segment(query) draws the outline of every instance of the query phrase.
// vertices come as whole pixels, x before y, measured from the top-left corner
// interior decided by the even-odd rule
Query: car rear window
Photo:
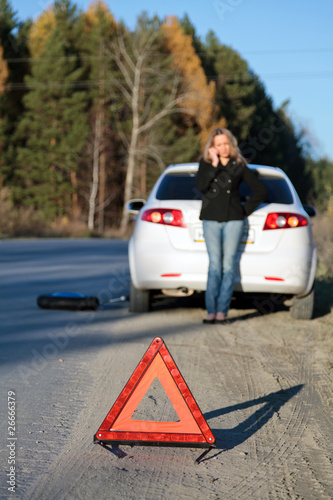
[[[163,179],[157,191],[156,198],[160,200],[190,200],[201,199],[201,194],[195,185],[196,175],[192,174],[180,173],[182,174],[167,174]]]
[[[265,201],[266,203],[293,204],[293,197],[288,185],[285,179],[281,178],[263,177],[259,176],[259,178],[263,183],[266,187],[268,191],[268,195]],[[249,186],[244,182],[242,182],[239,187],[239,193],[242,201],[244,201],[251,196],[252,196],[252,192]]]
[[[179,173],[180,174],[170,173],[164,177],[157,191],[156,198],[160,200],[196,200],[201,199],[201,194],[195,184],[196,177],[195,174]],[[265,202],[270,203],[293,204],[293,196],[286,181],[282,178],[264,177],[259,176],[259,177],[265,185],[268,191],[268,196]],[[240,184],[239,191],[241,200],[244,201],[253,194],[249,186],[243,182]]]

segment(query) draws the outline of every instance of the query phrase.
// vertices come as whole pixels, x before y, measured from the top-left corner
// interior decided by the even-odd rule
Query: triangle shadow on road
[[[213,410],[204,414],[204,416],[207,421],[212,419],[235,411],[250,408],[262,404],[261,408],[253,412],[250,416],[233,428],[229,429],[222,429],[212,428],[212,432],[216,438],[216,449],[223,451],[231,450],[247,440],[266,424],[267,424],[274,414],[279,412],[280,408],[303,389],[304,384],[300,384],[289,388],[271,393],[265,396],[242,403],[219,409]],[[209,460],[210,458],[205,459]]]

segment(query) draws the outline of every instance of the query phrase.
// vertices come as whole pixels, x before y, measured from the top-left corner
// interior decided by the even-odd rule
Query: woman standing
[[[236,139],[228,129],[222,128],[216,128],[210,135],[204,150],[203,156],[200,161],[196,181],[197,188],[203,193],[200,218],[203,222],[203,229],[209,260],[208,279],[205,297],[207,316],[203,321],[209,324],[217,323],[221,324],[225,322],[233,293],[237,253],[243,231],[245,217],[251,214],[265,199],[267,195],[267,190],[254,171],[248,168],[245,160],[241,154]],[[246,182],[252,190],[253,196],[242,205],[238,192],[239,185],[242,181]]]

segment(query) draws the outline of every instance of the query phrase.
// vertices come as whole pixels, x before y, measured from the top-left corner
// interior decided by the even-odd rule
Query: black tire
[[[79,310],[96,310],[99,306],[99,301],[97,297],[89,296],[78,294],[65,294],[57,293],[55,294],[42,295],[37,298],[37,305],[41,308],[46,309],[50,309]]]
[[[151,293],[149,290],[139,289],[136,288],[131,281],[130,285],[129,308],[129,312],[140,313],[149,312],[151,308]]]
[[[312,319],[314,311],[314,303],[315,293],[313,287],[309,294],[303,297],[295,297],[293,303],[291,307],[291,314],[294,319],[303,319],[307,320]]]

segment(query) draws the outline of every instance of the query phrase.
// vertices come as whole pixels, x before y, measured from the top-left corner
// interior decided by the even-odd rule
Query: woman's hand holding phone
[[[209,154],[212,161],[212,165],[216,168],[219,162],[219,158],[218,153],[215,147],[211,147],[210,149],[209,147]]]

